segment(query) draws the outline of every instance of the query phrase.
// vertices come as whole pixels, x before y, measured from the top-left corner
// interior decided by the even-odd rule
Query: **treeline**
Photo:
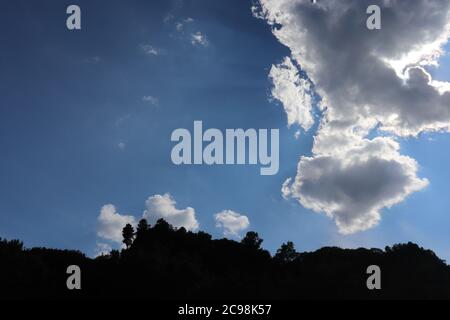
[[[283,243],[274,256],[260,246],[263,241],[256,232],[250,232],[239,242],[226,239],[215,240],[205,232],[190,232],[183,228],[175,229],[161,218],[153,227],[141,219],[135,231],[130,224],[123,229],[124,242],[127,248],[120,251],[114,249],[108,254],[92,259],[77,251],[59,250],[41,248],[25,249],[19,240],[0,240],[0,298],[6,299],[27,298],[64,298],[165,299],[345,299],[439,298],[450,299],[450,267],[430,250],[426,250],[412,243],[395,245],[384,249],[342,249],[334,247],[326,247],[313,252],[297,252],[292,242]],[[66,283],[68,276],[66,270],[69,265],[78,265],[81,270],[81,290],[67,290]],[[381,270],[381,290],[367,290],[366,281],[369,276],[366,272],[369,265],[378,265]]]

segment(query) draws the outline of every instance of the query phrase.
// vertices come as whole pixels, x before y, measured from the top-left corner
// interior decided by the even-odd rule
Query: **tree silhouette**
[[[180,234],[186,234],[187,232],[186,228],[183,226],[179,228],[178,227],[177,232]]]
[[[248,247],[252,249],[256,249],[256,250],[260,249],[260,247],[263,241],[264,240],[260,238],[257,232],[251,231],[250,230],[242,240],[241,243]]]
[[[136,236],[139,237],[140,237],[149,229],[149,225],[146,219],[141,219],[138,224],[137,227]]]
[[[29,298],[52,299],[95,299],[116,298],[127,292],[127,298],[163,300],[208,299],[394,299],[450,299],[450,267],[430,250],[426,250],[413,243],[394,245],[383,250],[374,248],[342,249],[335,247],[327,247],[311,252],[296,253],[292,241],[282,244],[273,258],[261,246],[262,240],[256,232],[248,232],[241,243],[228,239],[213,239],[209,233],[187,231],[181,227],[177,229],[162,219],[146,230],[144,236],[133,241],[133,227],[129,224],[123,228],[124,242],[130,249],[112,250],[110,254],[91,259],[77,251],[37,248],[27,249],[17,240],[0,240],[0,299],[25,299]],[[73,264],[81,267],[86,287],[78,292],[67,290],[64,269]],[[366,285],[366,270],[369,265],[381,266],[383,290],[367,290]]]
[[[279,249],[277,251],[274,257],[274,260],[279,263],[284,264],[294,261],[297,258],[298,254],[295,249],[293,242],[289,241],[287,243],[283,243]]]
[[[132,225],[130,224],[126,224],[122,231],[123,241],[127,248],[129,248],[133,242],[134,236],[134,229]]]
[[[11,240],[9,241],[0,237],[0,250],[6,252],[19,252],[23,250],[23,242],[22,242],[18,240]]]
[[[155,228],[160,230],[173,231],[173,226],[167,222],[167,221],[162,218],[158,219],[155,225]]]

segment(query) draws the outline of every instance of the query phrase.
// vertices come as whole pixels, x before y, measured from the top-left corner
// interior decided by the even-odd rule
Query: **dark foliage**
[[[136,234],[137,238],[138,237],[142,236],[149,229],[149,225],[146,219],[141,219],[138,224]]]
[[[264,240],[260,238],[257,232],[249,231],[251,232],[247,232],[246,236],[242,239],[241,243],[250,249],[258,250],[260,247],[263,241]]]
[[[126,225],[123,229],[122,234],[123,238],[123,242],[126,246],[128,248],[130,247],[133,241],[135,235],[133,226],[130,224],[126,224]]]
[[[409,298],[450,298],[450,268],[431,251],[422,248],[412,243],[395,245],[384,249],[344,249],[329,247],[312,252],[297,253],[291,241],[282,245],[274,257],[260,247],[262,240],[256,232],[249,232],[241,243],[226,239],[214,240],[205,232],[192,233],[183,228],[175,229],[164,220],[160,220],[152,227],[140,222],[134,241],[129,227],[123,230],[130,247],[121,251],[113,250],[110,254],[91,259],[79,252],[38,248],[24,250],[22,242],[16,240],[8,241],[0,239],[0,298],[113,298],[194,299],[198,298],[211,299],[229,298],[322,299],[368,298],[372,299]],[[382,290],[369,291],[366,286],[366,268],[373,264],[380,266],[382,271]],[[82,272],[82,289],[70,291],[66,287],[66,268],[70,265],[79,265]]]
[[[293,242],[289,241],[287,243],[283,243],[279,249],[277,251],[274,257],[274,261],[275,261],[281,264],[287,264],[293,261],[298,257],[298,253],[295,250],[295,248]]]

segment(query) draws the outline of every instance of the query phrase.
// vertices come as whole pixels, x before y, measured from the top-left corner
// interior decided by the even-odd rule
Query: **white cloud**
[[[195,34],[191,34],[191,44],[195,46],[204,46],[204,47],[208,46],[209,42],[206,36],[200,32],[196,32]]]
[[[176,29],[178,32],[182,32],[187,24],[194,22],[194,19],[193,19],[189,17],[185,19],[176,23],[175,25]]]
[[[147,219],[149,222],[154,223],[159,219],[162,218],[175,227],[179,228],[184,227],[188,230],[195,230],[199,228],[199,224],[195,216],[195,210],[190,207],[183,209],[178,209],[175,207],[176,203],[169,193],[162,195],[155,195],[148,198],[145,203],[146,209],[143,214],[143,217]]]
[[[145,210],[142,217],[154,224],[158,219],[162,218],[172,225],[177,228],[184,227],[188,230],[194,231],[198,229],[199,224],[195,217],[195,210],[190,207],[183,209],[177,209],[175,200],[168,193],[163,195],[154,195],[149,197],[145,203]],[[125,247],[122,243],[122,231],[124,226],[129,223],[136,229],[137,223],[135,217],[131,215],[123,215],[117,212],[116,207],[111,204],[107,204],[102,207],[99,215],[97,218],[97,236],[102,240],[98,241],[95,251],[96,256],[110,252],[113,247]]]
[[[272,66],[269,75],[273,83],[272,96],[282,103],[288,119],[288,125],[290,126],[295,123],[303,127],[304,130],[309,130],[314,123],[312,112],[312,99],[310,91],[310,84],[307,80],[300,77],[297,67],[295,66],[290,58],[286,57],[281,64]]]
[[[127,114],[125,115],[120,117],[116,120],[115,125],[118,126],[122,125],[125,122],[130,119],[132,115],[131,114]]]
[[[244,215],[235,212],[231,210],[225,210],[214,215],[216,223],[216,227],[222,228],[225,236],[230,236],[239,237],[239,233],[249,227],[250,223],[248,217]]]
[[[176,17],[172,14],[170,13],[166,15],[163,20],[164,23],[168,23],[174,19]]]
[[[110,245],[106,243],[101,242],[97,242],[97,246],[95,252],[95,257],[103,255],[106,255],[110,253],[112,249],[111,245]]]
[[[111,204],[108,204],[103,206],[98,217],[97,236],[103,239],[118,243],[122,243],[122,230],[125,225],[129,223],[134,226],[136,225],[135,217],[128,215],[122,215],[117,212],[115,206]]]
[[[142,97],[142,101],[150,104],[154,106],[158,106],[159,104],[159,99],[153,96],[149,95]]]
[[[126,148],[126,144],[123,142],[119,142],[117,146],[118,146],[119,149],[124,150]]]
[[[450,2],[435,0],[419,0],[412,2],[407,0],[385,1],[381,4],[383,27],[378,31],[370,31],[365,27],[366,11],[369,1],[352,0],[348,1],[318,1],[316,5],[307,0],[260,0],[267,22],[281,26],[273,29],[274,35],[284,44],[291,49],[292,57],[302,68],[313,82],[317,91],[324,98],[323,108],[327,107],[326,120],[350,120],[357,115],[371,118],[381,125],[380,129],[401,136],[415,135],[424,131],[444,129],[450,130],[450,92],[446,83],[440,83],[438,89],[424,66],[437,65],[436,61],[444,52],[442,48],[450,37]]]
[[[160,55],[161,51],[153,46],[146,44],[142,45],[141,44],[141,48],[144,52],[144,53],[150,56],[156,56]]]
[[[379,137],[372,140],[362,139],[358,145],[329,155],[322,154],[311,157],[302,157],[298,165],[297,175],[293,181],[288,179],[283,186],[282,191],[283,197],[292,197],[298,200],[305,207],[318,212],[324,212],[335,220],[340,232],[346,234],[366,230],[378,224],[380,220],[380,210],[385,207],[390,207],[402,201],[408,195],[425,187],[429,181],[417,177],[417,164],[415,160],[409,157],[400,155],[398,151],[399,146],[392,138]]]
[[[264,19],[273,27],[272,31],[279,41],[290,49],[291,57],[285,59],[283,63],[272,67],[270,76],[274,84],[272,95],[282,102],[288,117],[288,125],[296,123],[305,128],[310,127],[310,113],[309,86],[297,75],[296,64],[300,67],[314,85],[314,90],[322,99],[318,106],[323,114],[315,139],[311,157],[302,157],[299,163],[296,177],[283,184],[282,196],[295,198],[304,206],[318,212],[323,212],[334,219],[341,232],[350,233],[365,230],[374,226],[380,221],[380,211],[404,200],[408,195],[425,187],[429,181],[417,177],[418,165],[414,159],[400,154],[396,137],[415,136],[422,132],[442,130],[450,131],[450,83],[433,80],[426,68],[431,65],[438,67],[437,60],[444,52],[442,48],[450,36],[450,2],[435,0],[387,0],[380,3],[382,14],[382,30],[370,31],[365,27],[367,6],[373,3],[365,0],[331,1],[289,0],[260,0],[261,8],[251,8],[256,16]],[[380,131],[384,131],[384,135],[374,138]]]

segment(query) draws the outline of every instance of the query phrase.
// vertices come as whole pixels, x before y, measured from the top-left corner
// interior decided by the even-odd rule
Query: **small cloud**
[[[159,99],[153,96],[149,95],[145,96],[143,96],[142,99],[143,102],[146,102],[154,106],[158,106],[159,104]]]
[[[129,223],[134,226],[136,225],[135,217],[128,215],[122,215],[116,211],[115,206],[111,204],[107,204],[103,206],[97,219],[98,221],[97,236],[103,239],[120,244],[122,243],[122,230],[125,225]]]
[[[176,23],[175,25],[176,29],[178,32],[182,32],[184,29],[186,24],[188,24],[194,22],[194,19],[193,19],[189,17],[185,19]]]
[[[179,22],[177,23],[176,24],[176,29],[179,33],[180,32],[182,31],[184,26],[183,23]]]
[[[146,45],[141,45],[141,49],[143,50],[146,55],[152,56],[156,56],[160,55],[161,51],[157,48],[154,47],[150,45],[144,44]]]
[[[126,144],[123,142],[119,142],[117,146],[118,146],[119,149],[124,150],[126,148]]]
[[[91,57],[89,60],[89,62],[96,63],[98,63],[102,61],[102,59],[98,56],[93,56],[95,57]]]
[[[95,257],[101,256],[103,255],[107,255],[111,252],[112,248],[109,244],[101,242],[97,242],[97,245],[95,251]]]
[[[216,223],[216,228],[222,228],[224,236],[230,236],[239,237],[239,233],[243,230],[249,227],[250,223],[248,217],[244,215],[235,212],[231,210],[225,210],[221,212],[214,215]]]
[[[91,56],[93,57],[89,57],[83,60],[83,63],[92,64],[96,64],[102,62],[102,58],[98,56]]]
[[[127,115],[122,116],[117,119],[115,123],[117,127],[118,126],[119,126],[123,124],[123,123],[131,118],[131,114],[125,114]]]
[[[191,44],[195,46],[199,46],[199,45],[204,47],[208,46],[209,42],[206,36],[200,32],[196,32],[196,33],[191,35]]]
[[[176,202],[169,193],[162,195],[155,195],[148,198],[146,202],[146,209],[143,214],[143,218],[145,218],[149,221],[153,223],[162,218],[172,225],[177,228],[183,227],[188,230],[195,230],[199,228],[199,224],[195,216],[195,210],[190,207],[183,209],[177,209],[175,206]]]
[[[169,14],[165,16],[163,20],[164,23],[168,23],[174,19],[174,15],[173,14]]]

